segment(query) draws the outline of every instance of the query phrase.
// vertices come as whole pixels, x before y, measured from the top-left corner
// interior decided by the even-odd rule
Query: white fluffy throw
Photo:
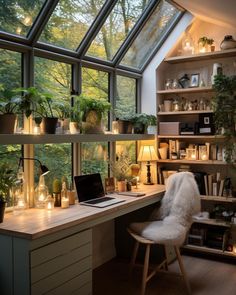
[[[180,246],[184,242],[186,234],[192,223],[192,216],[200,212],[200,197],[198,187],[192,173],[188,172],[180,172],[170,176],[167,183],[166,192],[161,202],[161,206],[151,214],[151,221],[140,223],[133,223],[129,226],[133,231],[145,238],[161,244],[175,245]]]

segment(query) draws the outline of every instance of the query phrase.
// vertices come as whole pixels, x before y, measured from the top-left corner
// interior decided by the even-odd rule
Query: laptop
[[[82,175],[78,176],[74,176],[74,179],[77,192],[78,198],[80,205],[85,205],[89,206],[102,208],[116,204],[122,202],[126,201],[125,200],[117,198],[113,196],[109,195],[105,195],[100,173],[93,173],[95,174]]]

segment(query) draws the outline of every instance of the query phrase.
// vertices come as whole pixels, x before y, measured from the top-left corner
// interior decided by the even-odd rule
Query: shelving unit
[[[234,60],[236,56],[236,49],[222,51],[205,53],[186,56],[176,56],[166,58],[159,66],[156,72],[157,78],[157,92],[156,90],[158,111],[157,112],[158,122],[178,122],[187,124],[189,123],[193,124],[199,121],[200,116],[207,115],[212,116],[213,112],[211,108],[200,110],[195,110],[163,111],[164,100],[184,99],[184,101],[200,101],[200,99],[209,102],[214,94],[214,88],[210,85],[213,63],[225,63],[229,72]],[[170,159],[168,156],[168,159],[162,159],[158,160],[158,168],[161,174],[162,169],[177,171],[179,167],[188,167],[194,172],[203,172],[209,174],[215,174],[219,171],[222,178],[227,177],[229,166],[225,161],[210,158],[206,160]],[[162,130],[162,134],[157,136],[157,146],[159,147],[160,142],[165,142],[169,144],[171,140],[181,143],[186,143],[186,147],[191,144],[196,145],[202,145],[206,143],[217,145],[220,147],[224,141],[224,136],[218,135],[200,134],[178,135],[165,135]],[[189,75],[199,73],[200,80],[203,79],[206,85],[205,87],[180,88],[174,89],[163,89],[167,79],[178,79],[185,74]],[[214,205],[225,206],[234,210],[236,209],[236,199],[221,196],[201,195],[202,211],[206,211],[210,212],[214,209]],[[203,228],[206,232],[211,234],[217,231],[220,233],[232,229],[232,224],[223,220],[209,219],[195,219],[193,224],[198,228]],[[196,235],[196,240],[193,244],[185,246],[182,248],[203,253],[210,253],[223,256],[236,257],[236,253],[228,252],[221,250],[207,247],[202,240],[206,239]],[[196,246],[200,239],[204,246]],[[194,232],[189,235],[195,237]]]

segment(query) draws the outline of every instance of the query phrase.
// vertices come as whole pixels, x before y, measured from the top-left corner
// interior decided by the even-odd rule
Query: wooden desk
[[[152,204],[159,202],[164,192],[164,186],[156,185],[151,186],[143,186],[140,190],[144,191],[146,195],[142,197],[134,197],[118,196],[126,201],[104,208],[98,208],[83,206],[77,204],[67,209],[56,208],[52,211],[48,211],[43,209],[30,209],[25,211],[24,215],[15,216],[11,213],[5,214],[4,222],[0,226],[0,243],[1,247],[0,256],[0,285],[1,295],[9,295],[48,294],[52,295],[69,294],[92,294],[92,227],[99,224],[125,214]]]

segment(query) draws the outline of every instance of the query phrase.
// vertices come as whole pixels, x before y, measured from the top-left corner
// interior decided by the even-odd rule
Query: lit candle
[[[61,208],[68,208],[69,206],[69,199],[64,197],[64,198],[61,199]]]
[[[202,160],[207,160],[207,155],[205,154],[202,155]]]
[[[18,200],[17,204],[18,208],[24,208],[25,207],[25,203],[24,200]]]
[[[35,126],[33,129],[33,134],[37,135],[40,134],[40,127],[39,126]]]

